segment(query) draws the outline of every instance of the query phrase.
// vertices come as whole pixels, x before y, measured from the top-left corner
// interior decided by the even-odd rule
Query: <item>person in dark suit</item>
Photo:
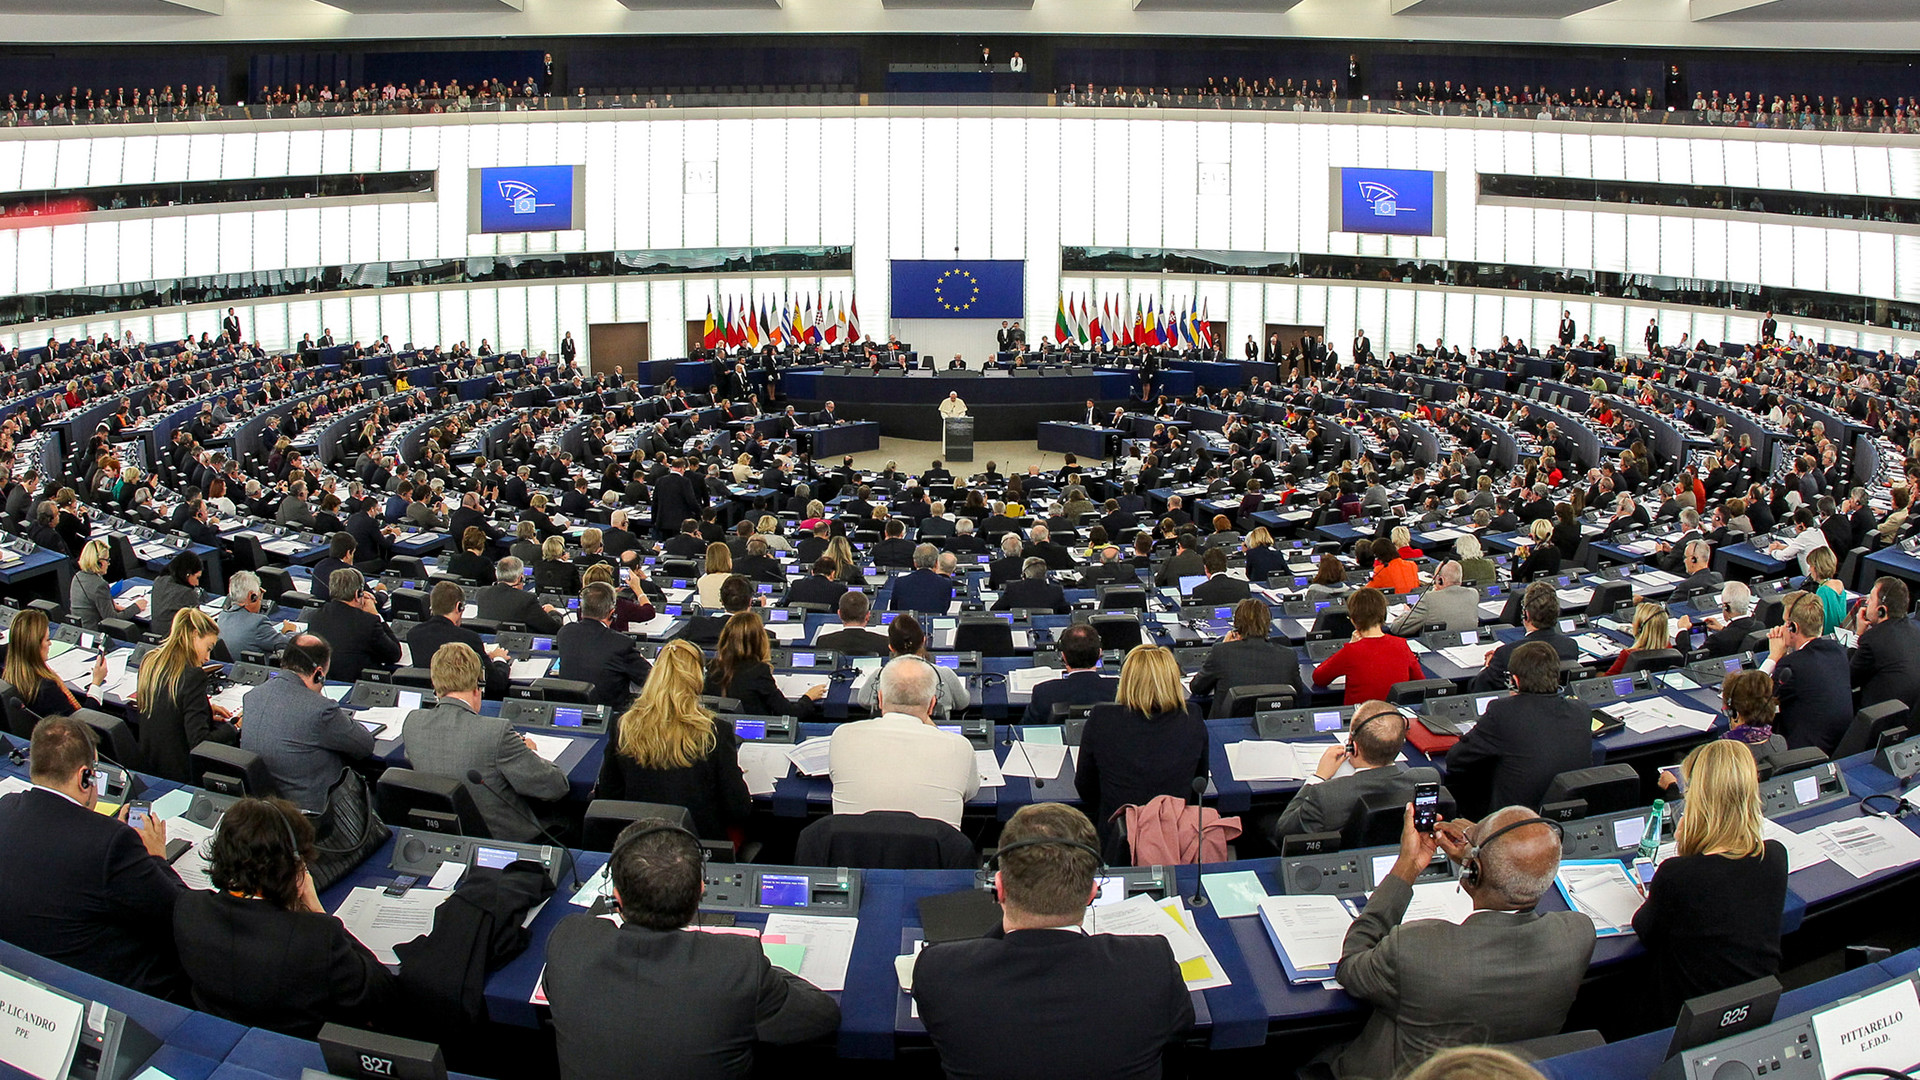
[[[442,645],[455,642],[467,645],[481,662],[484,672],[485,698],[503,700],[510,688],[510,655],[504,648],[486,645],[478,633],[462,626],[465,598],[464,590],[454,582],[442,581],[435,584],[429,596],[429,617],[410,632],[407,639],[408,650],[416,666],[427,664]]]
[[[1751,614],[1753,603],[1750,587],[1743,582],[1731,581],[1722,585],[1718,598],[1720,612],[1718,616],[1706,616],[1697,623],[1683,616],[1679,627],[1684,632],[1700,625],[1708,631],[1704,648],[1709,657],[1725,657],[1740,651],[1748,636],[1765,628],[1759,619]]]
[[[478,584],[490,582],[493,578],[494,562],[486,553],[488,542],[486,534],[477,527],[470,527],[458,535],[462,549],[451,556],[448,566],[448,572],[464,580]]]
[[[1552,645],[1561,660],[1578,660],[1580,648],[1571,637],[1558,631],[1560,608],[1557,593],[1549,582],[1530,583],[1522,594],[1521,609],[1522,628],[1526,631],[1525,637],[1502,644],[1489,652],[1485,666],[1472,682],[1471,688],[1475,693],[1501,689],[1508,685],[1508,668],[1513,651],[1521,644],[1530,641],[1542,641]]]
[[[1269,839],[1277,847],[1286,836],[1317,832],[1341,832],[1360,808],[1363,799],[1382,797],[1392,799],[1396,805],[1411,800],[1415,781],[1396,760],[1404,747],[1409,721],[1393,704],[1371,700],[1355,708],[1349,746],[1333,745],[1323,754],[1312,779],[1288,803],[1284,812],[1269,827]]]
[[[739,740],[730,721],[716,717],[700,702],[704,679],[702,654],[694,644],[675,640],[661,648],[643,692],[626,711],[616,716],[608,732],[608,748],[598,777],[595,798],[642,801],[685,807],[692,814],[695,830],[703,839],[724,841],[745,824],[752,804],[738,760]]]
[[[1021,577],[1025,557],[1021,540],[1017,533],[1006,533],[1000,542],[1001,557],[989,561],[987,588],[998,589]]]
[[[1190,686],[1195,697],[1212,693],[1213,701],[1210,715],[1215,718],[1225,717],[1231,691],[1241,686],[1268,684],[1286,684],[1296,688],[1296,701],[1304,701],[1305,693],[1297,655],[1289,645],[1270,641],[1272,610],[1263,600],[1248,597],[1235,605],[1231,629],[1221,642],[1213,646]]]
[[[373,594],[366,589],[360,571],[348,567],[333,571],[329,581],[333,597],[309,616],[308,629],[333,647],[333,659],[330,669],[333,679],[348,682],[357,681],[368,667],[391,668],[401,657],[400,643],[386,622],[379,616]]]
[[[741,712],[748,715],[790,715],[810,720],[817,714],[819,702],[828,688],[825,681],[809,687],[802,698],[790,701],[775,681],[771,667],[769,638],[759,615],[750,609],[730,616],[718,637],[715,659],[706,672],[704,694],[738,701]]]
[[[495,566],[495,583],[479,591],[475,598],[477,617],[488,620],[521,623],[534,633],[547,634],[559,631],[561,622],[559,611],[554,605],[544,604],[534,595],[525,591],[524,563],[516,557],[509,556],[498,561]]]
[[[690,518],[698,518],[705,501],[685,474],[686,462],[684,458],[672,458],[669,463],[669,472],[658,477],[654,484],[653,520],[656,536],[670,537],[680,531],[682,522]]]
[[[1110,822],[1119,807],[1145,804],[1160,795],[1190,796],[1194,779],[1208,775],[1208,739],[1206,725],[1189,705],[1178,665],[1168,648],[1142,645],[1130,651],[1122,667],[1115,704],[1095,706],[1084,729],[1075,774],[1075,787],[1099,824],[1103,847],[1111,865],[1130,865],[1132,861],[1126,840]]]
[[[912,565],[916,548],[913,543],[905,539],[905,520],[892,518],[885,523],[885,538],[873,546],[871,553],[872,560],[875,565],[886,568],[906,567]]]
[[[1002,830],[993,890],[1003,909],[1001,924],[985,937],[943,942],[924,949],[913,965],[913,994],[934,1046],[949,1076],[1159,1078],[1165,1048],[1194,1022],[1191,998],[1165,938],[1081,933],[1100,867],[1095,832],[1081,811],[1058,803],[1037,803],[1018,810]],[[1008,1031],[1024,1031],[1028,1037],[1009,1039]]]
[[[645,684],[650,667],[633,638],[612,629],[610,623],[616,600],[615,590],[605,583],[595,582],[582,589],[578,621],[561,628],[554,640],[559,659],[557,677],[589,682],[594,685],[593,701],[619,711],[624,710],[633,697],[633,688]]]
[[[832,560],[822,557],[813,561],[810,575],[794,580],[788,587],[785,600],[790,604],[804,603],[829,608],[836,608],[849,589],[846,585],[834,579],[836,567]]]
[[[888,636],[866,629],[871,615],[870,600],[864,592],[846,591],[838,601],[837,610],[842,626],[836,630],[822,629],[813,642],[815,649],[832,651],[849,656],[887,656],[890,652]]]
[[[622,831],[608,864],[612,900],[623,921],[618,924],[583,912],[561,921],[547,943],[545,986],[551,1007],[561,1074],[571,1080],[664,1080],[686,1077],[744,1080],[752,1074],[755,1044],[788,1045],[825,1037],[838,1030],[840,1013],[834,998],[772,964],[754,939],[744,936],[685,932],[695,919],[704,890],[702,851],[695,835],[661,819],[642,819]]]
[[[468,528],[478,528],[490,543],[501,538],[504,534],[490,522],[484,510],[478,493],[469,491],[462,497],[461,506],[450,513],[448,521],[448,534],[453,537],[464,538]]]
[[[1898,700],[1911,706],[1920,695],[1920,628],[1912,621],[1910,591],[1905,581],[1889,576],[1878,578],[1871,592],[1858,607],[1855,618],[1856,645],[1851,662],[1851,684],[1858,689],[1856,708],[1862,709],[1885,701]]]
[[[1814,745],[1830,755],[1850,725],[1854,711],[1849,659],[1844,647],[1835,639],[1824,636],[1824,616],[1819,599],[1812,594],[1802,594],[1785,608],[1782,624],[1770,630],[1768,646],[1779,709],[1773,729],[1785,737],[1791,749]]]
[[[1176,553],[1163,562],[1155,578],[1155,584],[1164,587],[1177,586],[1181,577],[1198,576],[1205,573],[1203,558],[1198,549],[1199,543],[1196,534],[1191,531],[1183,531],[1178,534]]]
[[[1021,722],[1031,725],[1045,725],[1059,722],[1053,715],[1055,705],[1094,705],[1113,701],[1117,692],[1118,678],[1100,675],[1097,669],[1102,652],[1099,632],[1089,624],[1077,624],[1062,630],[1057,640],[1064,674],[1034,686]]]
[[[171,925],[196,1009],[236,1022],[310,1040],[328,1022],[366,1028],[396,1002],[398,981],[379,960],[321,905],[309,866],[316,858],[313,826],[293,804],[282,799],[245,798],[227,809],[208,847],[208,876],[214,890],[186,892],[173,906]]]
[[[1227,563],[1227,553],[1219,548],[1207,548],[1202,557],[1203,566],[1207,575],[1206,580],[1195,586],[1190,595],[1194,603],[1217,605],[1236,603],[1250,596],[1251,587],[1248,581],[1232,577],[1226,573]]]
[[[43,719],[33,729],[30,746],[30,790],[0,797],[0,857],[10,869],[0,877],[0,938],[45,958],[144,993],[165,998],[176,997],[185,989],[171,932],[173,907],[186,890],[165,859],[166,824],[155,815],[133,829],[125,821],[126,810],[113,817],[95,812],[100,796],[94,780],[97,757],[94,732],[83,722],[66,716]]]
[[[913,571],[893,579],[890,595],[889,611],[920,611],[947,614],[953,598],[954,582],[950,572],[957,563],[950,554],[944,557],[932,544],[920,544],[912,552]],[[947,563],[947,573],[941,570],[943,561]]]
[[[1063,587],[1047,580],[1048,565],[1042,558],[1029,556],[1024,560],[1021,579],[1009,583],[1001,592],[993,607],[996,612],[1021,609],[1050,611],[1055,614],[1064,614],[1070,609]]]
[[[1476,725],[1448,751],[1446,761],[1447,781],[1463,812],[1478,814],[1509,805],[1538,809],[1553,778],[1561,773],[1594,765],[1591,709],[1580,700],[1560,694],[1559,657],[1548,643],[1531,641],[1520,644],[1509,658],[1508,675],[1516,693],[1490,702]]]
[[[376,572],[391,555],[392,537],[373,516],[370,508],[364,506],[350,514],[344,525],[344,530],[355,542],[355,565],[363,567],[363,572]]]

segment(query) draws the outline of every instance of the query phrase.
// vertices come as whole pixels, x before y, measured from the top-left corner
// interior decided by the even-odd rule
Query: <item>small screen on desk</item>
[[[881,620],[884,625],[890,625],[898,613],[892,612],[886,612],[881,614]]]
[[[1301,575],[1294,578],[1294,588],[1299,589],[1305,589],[1310,579]]]
[[[1216,620],[1231,620],[1233,613],[1233,608],[1229,607],[1215,607],[1212,617]]]
[[[1465,646],[1470,646],[1478,644],[1479,640],[1479,635],[1477,630],[1466,630],[1460,632],[1461,644]]]
[[[1792,786],[1794,797],[1798,803],[1804,805],[1817,800],[1819,796],[1819,780],[1817,776],[1810,775],[1795,779]]]
[[[1488,695],[1477,698],[1475,702],[1475,710],[1477,716],[1484,716],[1485,713],[1491,702],[1504,695],[1495,694],[1493,695]]]
[[[569,611],[578,611],[580,606],[580,601],[578,597],[570,597],[566,605]]]
[[[792,666],[801,667],[813,667],[816,662],[816,654],[812,652],[796,652],[791,653],[791,660]]]
[[[503,868],[520,858],[520,854],[514,850],[481,846],[474,849],[471,865],[484,868],[497,869]]]
[[[759,905],[771,907],[806,907],[809,895],[809,879],[803,875],[787,875],[765,874],[760,877]]]
[[[1729,657],[1723,661],[1723,665],[1724,671],[1728,674],[1733,674],[1742,670],[1744,666],[1744,662],[1742,658],[1738,657]]]
[[[555,707],[553,714],[553,726],[568,727],[581,727],[583,722],[583,712],[581,708],[567,707]]]
[[[1206,580],[1206,575],[1184,575],[1179,577],[1177,583],[1180,595],[1190,595],[1195,587]]]
[[[1628,676],[1615,678],[1612,683],[1612,687],[1616,696],[1626,697],[1634,691],[1634,679]]]
[[[963,734],[961,725],[937,725],[938,730],[945,732],[956,734]]]
[[[551,637],[533,637],[530,643],[530,649],[537,652],[542,651],[553,651],[554,647],[554,639]]]
[[[787,622],[789,614],[788,609],[776,608],[768,611],[770,621],[775,622]]]
[[[956,654],[939,654],[934,657],[936,665],[951,669],[957,669],[960,665],[960,657]]]
[[[1323,601],[1314,602],[1314,610],[1316,614],[1323,611],[1332,606],[1332,601]]]
[[[677,617],[681,616],[683,610],[681,606],[676,604],[668,604],[665,609],[665,613],[671,617]]]
[[[402,690],[397,692],[397,703],[398,707],[411,710],[420,708],[423,701],[422,692]]]
[[[1329,711],[1313,713],[1313,728],[1315,732],[1331,732],[1340,730],[1345,726],[1339,711]]]
[[[1398,857],[1397,853],[1385,855],[1375,856],[1372,861],[1371,869],[1373,882],[1377,885],[1389,876]]]
[[[1575,619],[1570,618],[1564,618],[1559,621],[1559,626],[1560,632],[1568,634],[1575,632],[1577,624]]]
[[[754,740],[763,739],[766,734],[766,725],[763,720],[734,720],[733,724],[736,735],[745,740]]]
[[[764,595],[770,595],[773,591],[773,585],[770,583],[758,583],[756,589],[757,593]]]
[[[1613,824],[1614,844],[1617,849],[1637,848],[1645,834],[1645,819],[1639,815],[1618,820]]]

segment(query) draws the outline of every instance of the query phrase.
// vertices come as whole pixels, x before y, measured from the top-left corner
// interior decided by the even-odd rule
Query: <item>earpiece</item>
[[[621,904],[612,888],[611,867],[621,858],[625,851],[646,837],[662,833],[678,833],[688,838],[699,852],[703,869],[710,855],[696,834],[683,826],[667,821],[659,822],[626,832],[617,840],[608,857],[607,865],[609,869],[607,891],[602,894],[613,912],[619,913]]]
[[[1555,833],[1563,835],[1564,830],[1559,822],[1537,816],[1510,823],[1498,829],[1469,848],[1464,859],[1460,881],[1463,887],[1472,888],[1481,884],[1481,855],[1498,838],[1517,829],[1537,824],[1551,827]]]

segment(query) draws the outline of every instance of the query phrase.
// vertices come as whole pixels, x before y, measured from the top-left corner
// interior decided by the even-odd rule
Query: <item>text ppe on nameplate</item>
[[[71,1067],[83,1026],[85,1004],[52,992],[0,970],[0,1061],[42,1080],[65,1080]]]

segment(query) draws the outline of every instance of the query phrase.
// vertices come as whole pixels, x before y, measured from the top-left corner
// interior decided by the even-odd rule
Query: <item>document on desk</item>
[[[1184,930],[1202,954],[1179,963],[1183,980],[1190,991],[1210,989],[1230,985],[1231,982],[1210,946],[1197,929],[1192,913],[1187,909],[1183,897],[1177,894],[1157,901],[1158,906]]]
[[[1555,879],[1555,885],[1570,908],[1588,915],[1594,924],[1596,936],[1603,937],[1633,933],[1632,918],[1644,902],[1644,897],[1633,881],[1626,865],[1617,860],[1569,860],[1562,863]]]
[[[188,841],[190,848],[171,864],[178,877],[190,888],[205,891],[215,891],[210,878],[207,857],[213,829],[181,817],[161,816],[166,823],[169,840],[178,839]]]
[[[1458,925],[1474,912],[1472,898],[1461,889],[1455,880],[1422,882],[1412,886],[1412,898],[1402,920],[1402,924],[1423,919],[1440,920]],[[1354,915],[1365,908],[1360,904]]]
[[[530,741],[537,756],[550,763],[556,763],[558,758],[572,746],[575,740],[565,736],[538,734],[524,734],[524,738]]]
[[[1835,864],[1857,878],[1920,861],[1920,839],[1897,820],[1877,817],[1845,818],[1822,825],[1806,833]]]
[[[209,697],[211,703],[222,707],[233,713],[237,713],[241,711],[244,696],[251,686],[239,684],[231,684]]]
[[[1176,961],[1183,964],[1206,955],[1206,948],[1182,923],[1170,914],[1151,896],[1140,894],[1121,902],[1090,907],[1083,919],[1082,928],[1089,934],[1113,934],[1127,936],[1159,936],[1168,941]]]
[[[1471,645],[1459,645],[1447,647],[1438,650],[1438,655],[1454,665],[1466,669],[1476,670],[1485,666],[1488,654],[1497,647],[1497,643],[1490,642]]]
[[[976,749],[975,754],[978,783],[981,789],[1005,787],[1004,773],[992,749]]]
[[[576,906],[589,907],[602,895],[610,895],[609,886],[609,864],[602,864],[574,893],[569,899],[569,903]]]
[[[805,776],[820,776],[829,774],[829,755],[831,739],[825,736],[808,739],[787,749],[786,756],[795,768]]]
[[[1575,587],[1556,590],[1556,594],[1564,610],[1574,608],[1583,608],[1591,601],[1594,590],[1590,587]]]
[[[349,710],[351,718],[364,724],[376,723],[380,725],[380,730],[375,732],[376,740],[385,740],[396,739],[401,736],[404,720],[414,710],[397,706],[366,707]]]
[[[1009,749],[1005,762],[1001,766],[1002,773],[1007,776],[1016,776],[1049,780],[1059,777],[1067,757],[1067,747],[1063,744],[1050,744],[1016,740]]]
[[[528,681],[540,679],[547,675],[553,663],[553,657],[543,656],[510,661],[509,673],[510,679]]]
[[[90,650],[79,648],[72,648],[53,657],[48,661],[48,665],[65,683],[90,683],[92,666],[98,654]]]
[[[852,949],[859,926],[858,918],[783,914],[769,915],[760,940],[765,943],[799,946],[806,950],[797,975],[820,990],[834,992],[843,990]]]
[[[827,685],[828,681],[824,675],[799,673],[797,674],[775,674],[774,679],[782,694],[792,701],[796,701],[804,697],[812,687]]]
[[[399,962],[394,950],[398,944],[408,942],[431,931],[436,908],[451,894],[451,890],[412,889],[400,897],[387,896],[383,888],[363,886],[352,889],[335,914],[352,934],[384,964],[393,965]]]
[[[1828,857],[1815,840],[1791,830],[1769,818],[1763,816],[1761,821],[1763,838],[1778,841],[1786,850],[1790,874],[1827,861]]]
[[[788,775],[792,764],[786,745],[749,741],[741,744],[738,749],[738,761],[751,795],[771,795],[778,781]]]
[[[1030,666],[1013,670],[1007,674],[1006,690],[1010,694],[1031,694],[1036,685],[1061,677],[1063,673],[1061,669],[1048,667]]]
[[[1259,781],[1302,780],[1298,758],[1292,747],[1285,743],[1265,740],[1247,740],[1226,745],[1229,769],[1233,777],[1242,782]]]
[[[1603,713],[1623,722],[1629,730],[1642,734],[1672,728],[1676,728],[1703,733],[1711,729],[1716,719],[1712,713],[1691,709],[1665,698],[1656,697],[1609,705],[1601,709]]]
[[[654,618],[645,622],[629,623],[629,632],[639,636],[651,638],[664,635],[673,624],[678,621],[679,617],[669,614],[661,613]]]
[[[1260,903],[1260,917],[1282,960],[1290,981],[1296,983],[1332,981],[1341,957],[1344,939],[1353,921],[1353,915],[1339,899],[1331,895],[1308,894],[1270,897]]]

